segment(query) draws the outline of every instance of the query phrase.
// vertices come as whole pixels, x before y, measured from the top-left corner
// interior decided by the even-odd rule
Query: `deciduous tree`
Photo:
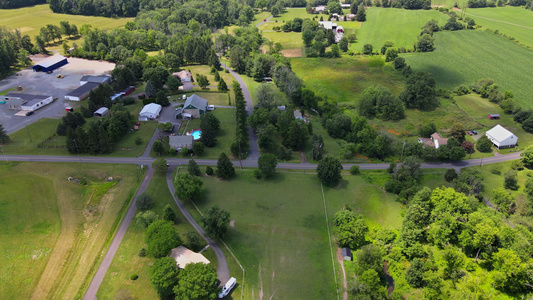
[[[275,155],[267,153],[260,156],[258,160],[258,167],[261,172],[262,175],[266,178],[273,176],[275,173],[276,168],[277,164],[277,159]]]
[[[202,263],[192,263],[187,265],[184,269],[180,271],[177,278],[178,282],[174,288],[174,292],[176,296],[176,299],[199,300],[213,300],[217,298],[217,287],[218,277],[216,272],[210,265]]]
[[[147,254],[155,258],[159,258],[167,256],[173,248],[177,247],[182,245],[182,241],[172,223],[164,220],[157,220],[148,226],[146,232],[145,241],[147,245]]]
[[[176,196],[184,200],[191,200],[195,199],[199,196],[202,191],[202,187],[203,183],[202,179],[196,176],[194,176],[188,173],[180,173],[176,175],[174,182],[175,192]]]
[[[150,278],[150,282],[154,287],[159,297],[163,299],[171,298],[174,294],[173,289],[177,285],[178,281],[178,269],[176,265],[176,261],[171,257],[163,257],[155,260],[149,271]]]
[[[202,218],[202,223],[207,235],[213,237],[223,237],[227,231],[229,225],[230,219],[230,213],[222,209],[215,205],[215,206],[211,207]]]
[[[338,158],[331,156],[327,156],[320,160],[317,167],[317,175],[320,180],[324,185],[332,187],[338,185],[342,177],[341,172],[343,168]]]

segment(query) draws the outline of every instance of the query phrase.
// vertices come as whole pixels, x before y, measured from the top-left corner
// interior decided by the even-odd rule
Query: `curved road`
[[[175,194],[172,177],[174,167],[170,167],[168,171],[167,176],[167,185],[173,197],[176,204],[189,223],[191,224],[198,233],[208,244],[214,251],[217,257],[218,264],[217,271],[218,277],[222,284],[226,283],[230,278],[229,269],[225,255],[222,250],[215,241],[206,235],[203,229],[195,220],[186,209],[184,204],[175,196]]]

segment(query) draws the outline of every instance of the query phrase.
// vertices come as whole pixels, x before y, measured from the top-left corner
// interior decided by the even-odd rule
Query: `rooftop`
[[[183,246],[179,246],[179,247],[172,249],[170,256],[170,257],[174,258],[178,267],[184,269],[187,264],[194,263],[201,263],[208,264],[211,262],[201,254],[192,251]]]
[[[94,89],[100,85],[101,84],[93,82],[89,82],[68,93],[67,96],[81,96]]]
[[[56,55],[51,57],[50,57],[34,65],[36,65],[41,66],[45,68],[49,67],[67,58],[65,57],[60,55]]]
[[[178,135],[174,136],[170,136],[169,139],[169,143],[170,145],[183,144],[192,144],[193,142],[193,136],[191,135],[176,136]]]
[[[494,127],[486,132],[486,134],[495,139],[499,141],[502,141],[510,137],[514,136],[514,134],[499,124]]]
[[[199,109],[206,110],[208,103],[208,101],[207,100],[200,97],[195,94],[194,94],[190,96],[189,96],[186,101],[184,105],[184,108],[186,108],[190,105],[191,105]]]
[[[105,75],[96,76],[86,75],[81,78],[80,81],[94,82],[99,83],[103,83],[111,78],[111,76]]]
[[[20,98],[27,101],[37,100],[40,101],[44,100],[50,97],[51,96],[41,95],[26,94],[18,93],[9,93],[5,96],[8,97],[15,97]]]

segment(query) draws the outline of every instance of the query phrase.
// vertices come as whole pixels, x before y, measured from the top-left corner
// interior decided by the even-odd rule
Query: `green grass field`
[[[84,24],[90,24],[94,27],[102,29],[109,29],[124,26],[127,22],[135,20],[132,18],[111,18],[88,16],[61,14],[53,13],[50,9],[48,4],[43,4],[30,7],[15,9],[0,9],[0,26],[4,26],[8,28],[19,29],[22,34],[27,34],[32,37],[38,34],[41,27],[45,26],[47,24],[59,25],[59,21],[68,21],[72,24],[75,24],[79,28]]]
[[[531,89],[533,62],[533,52],[527,48],[493,33],[486,31],[463,30],[455,32],[439,32],[435,34],[435,44],[436,48],[434,52],[406,54],[402,55],[413,69],[433,73],[439,87],[453,89],[462,84],[470,85],[482,78],[493,78],[502,91],[511,90],[514,94],[516,101],[526,108],[533,108],[533,104],[530,100]]]
[[[205,65],[190,65],[182,68],[188,70],[192,73],[194,79],[196,79],[196,74],[201,74],[207,77],[211,86],[217,86],[218,84],[219,83],[214,80],[214,75],[210,74],[210,72],[211,68],[209,66]],[[231,74],[227,73],[226,74],[224,70],[220,70],[219,73],[220,77],[225,81],[229,88],[232,84],[234,78]],[[196,82],[193,84],[197,84]]]
[[[478,25],[494,30],[498,30],[501,33],[515,38],[519,42],[530,47],[533,47],[533,12],[522,8],[523,7],[516,7],[506,6],[508,7],[487,8],[467,9],[466,16],[474,19]]]
[[[390,89],[397,95],[403,88],[403,84],[404,78],[389,65],[385,65],[384,60],[380,57],[365,58],[343,57],[338,59],[318,58],[299,58],[291,60],[292,68],[297,75],[304,81],[305,85],[323,97],[327,96],[329,101],[338,102],[357,102],[358,95],[366,88],[376,85],[381,85]]]
[[[388,8],[382,8],[372,7],[366,11],[367,15],[367,21],[361,24],[361,28],[356,31],[357,38],[357,42],[351,45],[351,49],[358,52],[362,50],[364,44],[372,44],[375,52],[380,50],[381,46],[387,41],[394,42],[394,47],[404,47],[407,49],[413,49],[413,46],[416,42],[422,26],[432,19],[436,19],[442,27],[445,23],[447,16],[435,10],[411,10]]]
[[[144,229],[137,225],[134,218],[129,228],[98,291],[97,297],[101,299],[114,299],[122,295],[128,295],[136,299],[156,299],[157,295],[153,287],[150,283],[149,274],[150,265],[153,263],[153,259],[146,257],[142,258],[137,255],[138,251],[145,246],[145,233]],[[154,200],[154,204],[150,209],[161,217],[163,214],[163,209],[167,204],[172,206],[179,220],[176,227],[183,241],[188,242],[184,235],[189,231],[195,231],[192,227],[185,219],[177,207],[168,189],[165,176],[154,175],[146,191]],[[217,263],[216,256],[211,248],[201,253],[210,260],[212,266],[216,269]],[[134,273],[140,277],[134,281],[130,280],[130,275]],[[205,242],[201,239],[202,247],[205,247]]]
[[[332,218],[336,211],[347,205],[364,215],[371,227],[382,226],[397,229],[401,223],[401,207],[393,195],[385,194],[382,189],[386,174],[378,171],[359,176],[344,176],[341,185],[337,188],[324,188],[324,198],[319,181],[314,174],[278,173],[274,178],[267,180],[255,180],[249,170],[237,171],[237,177],[230,181],[223,181],[210,177],[204,178],[205,191],[203,197],[195,202],[202,212],[215,204],[229,211],[234,224],[224,239],[246,270],[244,293],[244,299],[270,298],[303,299],[332,299],[336,297],[332,261],[329,245],[324,207],[324,199],[326,204],[328,218]],[[190,212],[195,212],[193,204],[187,203]],[[240,284],[240,277],[233,275]],[[339,264],[335,263],[337,273]],[[197,218],[199,213],[192,213]]]
[[[5,299],[26,298],[64,298],[73,299],[78,297],[88,285],[88,280],[92,275],[105,247],[109,243],[112,233],[116,228],[136,187],[135,166],[98,164],[98,166],[60,163],[0,163],[0,187],[3,191],[0,195],[0,237],[3,241],[0,245],[0,281],[2,285],[0,292],[0,298]],[[74,178],[86,178],[89,184],[83,185],[67,181],[70,176]],[[108,183],[104,180],[110,176],[120,181]]]

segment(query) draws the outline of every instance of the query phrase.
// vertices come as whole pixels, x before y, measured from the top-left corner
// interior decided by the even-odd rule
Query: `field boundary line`
[[[225,242],[224,242],[222,238],[220,238],[220,240],[236,261],[242,270],[243,272],[243,280],[241,286],[241,300],[243,299],[244,287],[245,274],[245,270],[238,260],[234,254],[229,248]]]
[[[524,25],[517,24],[505,21],[492,18],[482,16],[474,14],[468,12],[464,12],[469,15],[470,15],[484,19],[490,20],[493,21],[510,25],[527,29],[533,30],[533,27],[529,27]]]
[[[335,262],[332,247],[330,230],[329,225],[329,220],[327,214],[327,208],[323,189],[323,185],[321,182],[321,189],[324,207],[326,220],[326,223],[328,231],[329,242],[333,268],[336,287],[337,299],[340,300],[338,284],[336,276],[336,273]]]

